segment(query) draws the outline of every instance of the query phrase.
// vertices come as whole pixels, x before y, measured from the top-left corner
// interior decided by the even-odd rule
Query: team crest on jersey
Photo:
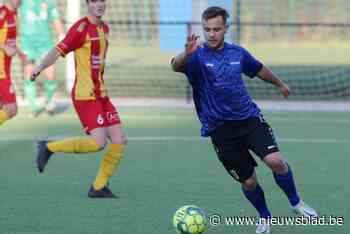
[[[119,118],[118,113],[114,111],[115,112],[107,112],[107,118],[109,122],[119,120]]]
[[[86,22],[83,22],[78,26],[77,31],[79,32],[83,32],[86,26]]]

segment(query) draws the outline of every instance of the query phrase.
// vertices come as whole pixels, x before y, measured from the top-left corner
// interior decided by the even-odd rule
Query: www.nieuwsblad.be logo
[[[301,217],[274,217],[267,219],[261,219],[256,217],[252,217],[230,216],[224,217],[218,214],[214,214],[208,217],[209,225],[216,226],[220,225],[231,226],[255,226],[262,223],[267,224],[273,226],[309,226],[307,225],[314,226],[340,226],[344,225],[344,217],[329,216],[309,217],[299,216]]]

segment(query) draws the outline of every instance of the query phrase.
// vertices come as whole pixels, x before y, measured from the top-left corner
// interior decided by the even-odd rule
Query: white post
[[[67,18],[67,29],[71,27],[80,17],[80,0],[67,0],[66,6],[67,6],[66,10]],[[66,60],[66,87],[68,91],[69,92],[70,92],[74,84],[75,75],[75,71],[74,58],[73,53],[71,53],[67,55]]]

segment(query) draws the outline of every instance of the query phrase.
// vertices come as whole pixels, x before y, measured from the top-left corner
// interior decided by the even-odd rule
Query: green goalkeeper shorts
[[[21,41],[21,45],[20,47],[22,51],[27,57],[28,62],[32,63],[36,63],[40,61],[52,48],[53,47],[53,43],[49,41],[41,42],[26,39],[22,39]]]

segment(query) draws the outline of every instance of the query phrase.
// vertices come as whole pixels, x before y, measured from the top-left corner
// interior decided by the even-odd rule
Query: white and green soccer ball
[[[187,205],[178,209],[175,213],[173,217],[173,225],[176,229],[178,233],[183,234],[199,234],[204,233],[205,230],[206,232],[207,226],[207,218],[206,214],[203,209],[200,208],[194,205]]]

